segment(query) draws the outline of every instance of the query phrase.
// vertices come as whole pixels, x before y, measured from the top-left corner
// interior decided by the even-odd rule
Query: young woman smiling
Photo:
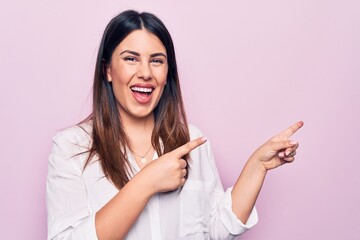
[[[93,94],[93,110],[91,115],[80,124],[59,132],[53,139],[53,148],[50,154],[47,187],[48,229],[48,239],[106,240],[113,239],[234,239],[257,223],[257,215],[254,205],[268,170],[293,161],[299,143],[288,139],[304,124],[299,122],[272,138],[254,152],[247,162],[234,187],[224,191],[218,174],[210,145],[197,128],[187,123],[180,88],[174,49],[170,34],[162,22],[154,14],[126,11],[113,18],[106,28],[99,49],[95,71]]]

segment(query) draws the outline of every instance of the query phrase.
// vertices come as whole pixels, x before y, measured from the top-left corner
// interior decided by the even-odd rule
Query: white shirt
[[[233,239],[255,225],[258,220],[256,209],[254,208],[246,224],[242,223],[232,211],[231,187],[224,192],[215,164],[209,141],[191,152],[189,164],[190,168],[188,179],[182,189],[169,193],[160,193],[153,195],[137,220],[130,229],[125,239],[130,240],[150,239],[155,240],[190,239],[198,240],[207,239]],[[120,191],[105,177],[99,162],[95,157],[83,171],[84,164],[88,156],[86,152],[91,145],[91,124],[82,124],[81,127],[75,126],[64,130],[56,134],[53,138],[53,145],[49,160],[47,185],[48,239],[97,240],[95,225],[95,213],[100,209],[113,197]],[[190,125],[189,128],[191,140],[204,135],[198,129]],[[129,154],[128,158],[135,174],[140,171],[133,157]],[[154,159],[158,158],[155,153]]]

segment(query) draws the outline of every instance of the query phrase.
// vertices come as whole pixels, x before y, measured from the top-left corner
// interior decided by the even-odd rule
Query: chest
[[[151,239],[170,239],[165,236],[174,236],[174,233],[179,236],[179,240],[183,236],[190,236],[195,234],[206,235],[208,231],[208,226],[211,213],[211,186],[204,181],[189,178],[181,190],[165,193],[159,193],[154,195],[149,201],[129,233],[127,239],[150,239],[142,235],[152,236]],[[94,211],[98,211],[100,209],[116,195],[119,191],[104,175],[99,163],[96,162],[89,165],[84,172],[83,177],[87,190],[88,200]],[[140,235],[146,238],[139,238]]]

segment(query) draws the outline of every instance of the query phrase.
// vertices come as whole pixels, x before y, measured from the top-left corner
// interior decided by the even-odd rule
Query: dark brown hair
[[[92,114],[83,122],[90,121],[92,125],[92,143],[89,157],[85,164],[84,168],[89,164],[94,155],[98,156],[103,170],[107,178],[113,182],[119,190],[129,181],[130,175],[129,169],[131,169],[127,158],[126,146],[129,146],[129,141],[123,128],[111,82],[107,82],[106,67],[110,65],[112,55],[115,49],[122,40],[134,30],[144,29],[157,36],[166,49],[167,55],[168,67],[167,82],[160,100],[153,112],[155,121],[155,126],[152,133],[152,145],[159,156],[171,151],[188,142],[190,138],[182,98],[179,81],[174,48],[170,34],[161,20],[154,15],[146,12],[140,13],[130,10],[121,13],[112,19],[107,26],[104,32],[99,48],[96,65],[93,88],[93,107]],[[161,146],[160,139],[162,140],[164,146]]]

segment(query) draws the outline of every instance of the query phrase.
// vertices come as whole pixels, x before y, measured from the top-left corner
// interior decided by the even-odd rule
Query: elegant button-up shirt
[[[155,240],[192,239],[196,240],[209,239],[234,239],[257,223],[257,214],[254,208],[246,224],[242,223],[232,211],[231,187],[224,192],[217,170],[209,141],[193,150],[190,154],[188,179],[182,189],[168,193],[160,193],[153,195],[140,215],[129,231],[125,239],[130,240],[150,239]],[[90,164],[84,170],[83,166],[88,156],[88,150],[91,145],[91,124],[87,123],[60,131],[53,138],[53,145],[49,160],[47,185],[48,239],[97,240],[95,225],[95,213],[120,191],[105,177],[100,164],[96,156],[92,159]],[[189,124],[190,138],[194,139],[203,135],[201,131]],[[129,153],[128,158],[134,175],[140,171],[133,156]],[[155,152],[154,156],[155,162],[157,157]]]

